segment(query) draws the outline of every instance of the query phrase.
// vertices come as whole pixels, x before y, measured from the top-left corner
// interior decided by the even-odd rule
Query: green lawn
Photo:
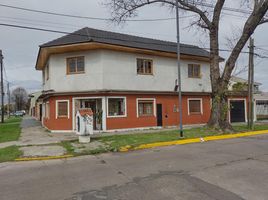
[[[169,141],[178,140],[180,139],[178,130],[165,130],[167,131],[163,131],[148,133],[140,133],[128,135],[120,135],[108,136],[97,138],[95,139],[109,145],[112,150],[116,151],[121,147],[129,145],[133,147],[143,144],[158,142],[162,142]],[[228,133],[224,133],[204,127],[200,128],[184,129],[184,138],[182,139],[194,138],[198,138],[208,136],[230,134]],[[240,132],[244,132],[249,131],[246,125],[235,125],[233,126],[234,130],[233,134]],[[264,124],[260,125],[256,125],[254,130],[268,130],[268,124]]]
[[[205,127],[200,128],[193,128],[184,130],[184,138],[179,138],[179,130],[169,130],[153,132],[143,133],[128,134],[124,135],[103,136],[96,138],[91,139],[92,142],[97,141],[103,144],[105,144],[104,147],[100,147],[93,150],[88,151],[84,151],[80,153],[75,153],[72,143],[78,143],[78,141],[65,141],[60,144],[67,149],[68,154],[72,154],[78,156],[78,155],[93,154],[108,152],[114,151],[118,151],[121,147],[128,146],[135,147],[144,144],[158,142],[162,142],[178,140],[182,139],[197,138],[209,136],[218,135],[231,134],[229,133],[223,133],[216,130],[209,129]],[[245,132],[249,131],[246,125],[233,125],[234,130],[233,134],[241,132]],[[260,124],[255,126],[255,130],[268,130],[268,124]]]
[[[22,153],[19,149],[19,147],[15,146],[11,146],[4,148],[0,149],[0,162],[4,162],[11,161],[15,160],[15,159],[20,157],[22,154]]]
[[[11,118],[6,120],[4,124],[0,123],[0,143],[5,142],[11,141],[15,141],[19,138],[21,130],[20,125],[20,123],[22,119],[21,117],[11,117]]]

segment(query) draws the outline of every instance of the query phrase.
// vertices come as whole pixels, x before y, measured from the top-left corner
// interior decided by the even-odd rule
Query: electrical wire
[[[110,18],[93,17],[78,15],[74,15],[63,13],[52,12],[48,11],[33,9],[22,7],[15,6],[6,4],[0,4],[1,7],[9,8],[19,10],[30,12],[33,12],[43,14],[58,16],[65,17],[83,19],[95,20],[108,21],[112,21],[112,19]],[[164,18],[144,19],[127,19],[124,21],[135,22],[139,22],[146,21],[144,22],[163,21],[174,20],[177,18],[173,17],[168,17],[170,18]],[[222,10],[246,14],[251,14],[252,11],[227,7],[223,7]],[[215,5],[207,3],[201,2],[191,2],[191,4],[193,4],[210,8],[214,8],[216,6]],[[185,18],[192,17],[195,15],[192,15],[188,16],[182,16],[179,18]]]
[[[15,28],[26,29],[31,30],[48,32],[64,34],[76,35],[85,37],[89,37],[89,35],[84,34],[80,34],[76,32],[71,33],[71,32],[56,30],[41,28],[26,26],[17,25],[11,24],[0,23],[0,26],[6,26]],[[174,47],[176,44],[172,42],[168,42],[169,44],[166,43],[164,44],[155,43],[151,42],[147,42],[135,41],[133,40],[132,42],[140,43],[145,44],[151,44],[161,46],[161,45],[170,46]],[[94,37],[92,38],[110,39],[120,41],[128,42],[130,41],[119,38],[113,38],[97,36],[96,35],[91,37]],[[216,49],[220,51],[230,52],[233,50],[227,49]],[[196,46],[185,46],[182,48],[192,48],[196,49],[198,47]],[[199,49],[211,50],[209,49],[211,48],[206,47],[202,48]],[[250,53],[246,51],[241,51],[241,53],[248,53],[246,54]],[[256,54],[254,55],[258,55],[258,56],[260,55]]]
[[[110,18],[91,17],[88,16],[74,15],[62,13],[53,12],[40,10],[25,8],[26,7],[21,7],[4,4],[0,4],[1,7],[4,7],[14,9],[21,10],[25,11],[38,13],[51,15],[65,17],[73,18],[86,19],[95,20],[108,21],[112,21],[112,19]],[[174,20],[177,18],[171,17],[167,18],[163,18],[147,19],[134,19],[124,20],[127,21],[137,22],[148,21],[146,22],[161,21]],[[182,16],[181,18],[193,17],[192,16],[192,15],[190,16]]]

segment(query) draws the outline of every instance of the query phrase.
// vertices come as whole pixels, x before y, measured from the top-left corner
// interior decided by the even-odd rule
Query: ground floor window
[[[69,117],[69,101],[67,100],[58,100],[56,103],[56,118]]]
[[[108,117],[122,117],[126,116],[126,98],[124,97],[108,97]]]
[[[202,114],[202,99],[188,99],[188,112],[189,116],[191,114]]]
[[[49,114],[50,116],[49,112],[50,114],[50,106],[49,102],[46,102],[45,105],[45,118],[49,119]]]
[[[139,101],[138,99],[138,116],[153,116],[154,114],[154,100],[148,99],[149,100],[144,99],[140,99]]]

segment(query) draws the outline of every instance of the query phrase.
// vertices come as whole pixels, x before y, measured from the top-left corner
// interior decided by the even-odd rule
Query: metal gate
[[[267,120],[268,118],[268,100],[256,100],[256,114],[257,120]]]
[[[243,100],[231,100],[230,103],[230,120],[231,124],[233,122],[245,122],[245,101]]]

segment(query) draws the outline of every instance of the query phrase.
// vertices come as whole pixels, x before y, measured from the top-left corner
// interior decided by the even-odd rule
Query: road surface
[[[28,162],[0,163],[0,199],[15,200],[99,200],[107,199],[116,200],[212,200],[239,200],[243,199],[254,200],[268,200],[268,134],[266,135],[228,140],[217,141],[186,145],[174,146],[124,153],[111,153],[94,156],[86,156],[63,160],[37,161]]]

